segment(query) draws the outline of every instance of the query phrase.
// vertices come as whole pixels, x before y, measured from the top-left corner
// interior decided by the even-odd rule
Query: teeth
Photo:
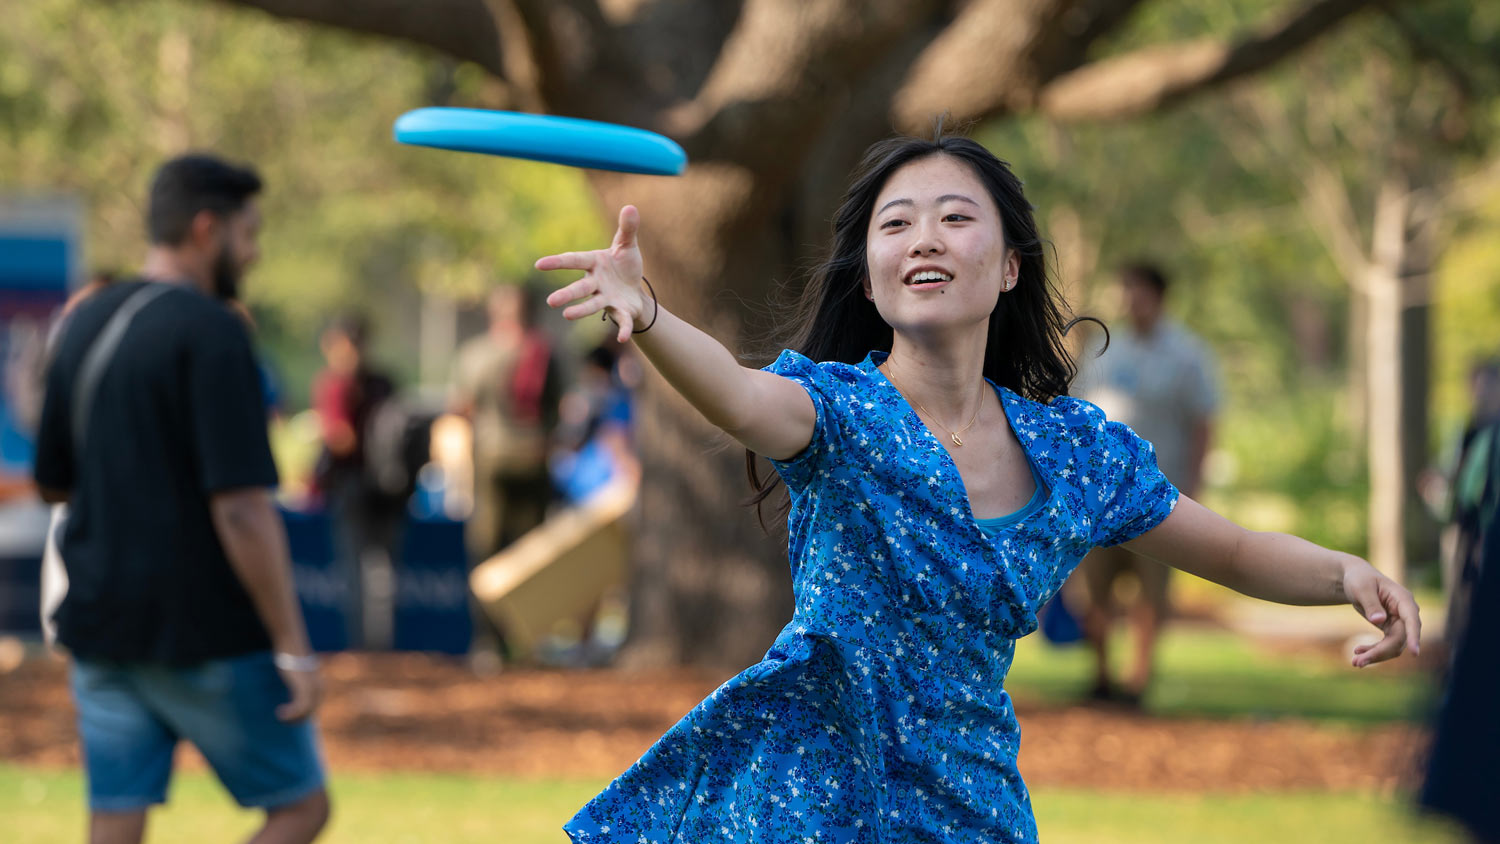
[[[922,271],[914,275],[908,283],[913,284],[932,282],[944,282],[951,281],[952,276],[939,271]]]

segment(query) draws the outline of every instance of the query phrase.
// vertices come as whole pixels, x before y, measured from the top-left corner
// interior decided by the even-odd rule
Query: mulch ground
[[[324,662],[329,694],[320,715],[329,765],[335,771],[421,771],[547,777],[610,777],[621,771],[724,678],[691,671],[639,673],[518,669],[478,678],[462,663],[419,655],[337,655]],[[1024,738],[1020,769],[1030,785],[1183,792],[1303,789],[1389,792],[1410,786],[1426,736],[1419,726],[1398,724],[1356,729],[1293,721],[1224,721],[1171,718],[1098,707],[1046,707],[1016,701]],[[0,761],[47,766],[76,766],[78,751],[65,670],[59,659],[32,659],[0,677]]]

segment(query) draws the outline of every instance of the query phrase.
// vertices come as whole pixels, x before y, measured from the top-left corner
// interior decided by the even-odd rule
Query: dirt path
[[[415,655],[341,656],[328,659],[325,671],[330,693],[321,715],[330,766],[336,771],[412,770],[536,776],[608,777],[620,772],[676,720],[716,686],[721,678],[690,672],[627,674],[610,671],[510,671],[491,678],[476,678],[459,663]],[[1087,707],[1043,708],[1017,701],[1024,736],[1021,770],[1030,785],[1164,791],[1309,789],[1389,792],[1409,782],[1425,735],[1416,725],[1393,725],[1356,729],[1289,721],[1260,722],[1166,719]],[[0,677],[0,760],[24,764],[73,765],[77,760],[72,707],[60,661],[33,660]]]

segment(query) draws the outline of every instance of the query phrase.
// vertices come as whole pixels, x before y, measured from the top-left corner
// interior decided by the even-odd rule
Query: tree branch
[[[359,33],[398,39],[433,49],[458,59],[473,62],[500,78],[507,78],[501,53],[499,27],[483,0],[219,0],[224,3],[257,9],[277,17],[307,21]]]
[[[1093,42],[1121,25],[1142,0],[974,0],[963,7],[956,18],[922,53],[892,103],[893,122],[904,131],[917,131],[937,114],[945,112],[961,121],[1032,109],[1043,86],[1057,75],[1077,66]]]
[[[1279,22],[1265,27],[1234,44],[1209,39],[1175,45],[1146,47],[1117,57],[1100,60],[1056,78],[1041,91],[1040,110],[1059,120],[1119,120],[1155,111],[1201,91],[1270,66],[1334,28],[1351,15],[1372,4],[1372,0],[1313,0]]]
[[[596,0],[490,0],[492,8],[503,5],[513,8],[519,24],[518,29],[526,34],[526,47],[534,67],[536,88],[547,105],[555,109],[578,97],[588,102],[588,93],[601,87],[609,87],[613,96],[605,97],[605,104],[618,97],[618,88],[634,89],[638,70],[622,51]],[[608,80],[609,86],[592,85],[588,80]],[[583,109],[589,112],[600,108],[589,102]],[[497,8],[496,17],[505,21],[505,15]],[[609,112],[601,110],[601,119],[607,119]]]
[[[828,105],[850,96],[866,81],[865,76],[914,28],[927,28],[943,3],[905,0],[803,2],[799,0],[747,0],[739,21],[696,98],[672,111],[666,129],[681,140],[694,160],[719,159],[767,172],[796,170],[796,159],[838,113]]]

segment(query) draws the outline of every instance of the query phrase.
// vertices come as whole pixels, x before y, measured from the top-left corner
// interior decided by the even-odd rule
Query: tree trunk
[[[1367,342],[1368,454],[1371,491],[1369,518],[1371,564],[1400,583],[1405,580],[1406,468],[1403,455],[1402,336],[1403,293],[1400,276],[1405,248],[1407,194],[1405,188],[1390,177],[1382,185],[1377,198],[1373,231],[1372,258],[1364,280],[1368,303]]]

